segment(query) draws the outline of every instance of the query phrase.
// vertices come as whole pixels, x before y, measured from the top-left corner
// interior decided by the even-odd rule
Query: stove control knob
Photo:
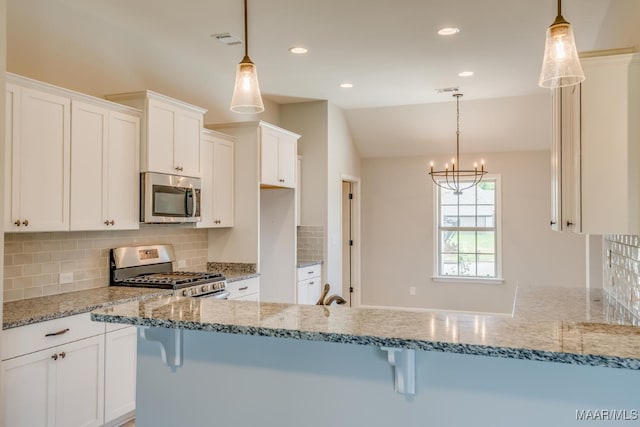
[[[187,295],[188,297],[188,292],[189,291],[186,290],[182,291],[182,295],[186,297]]]
[[[207,291],[207,287],[206,285],[202,285],[200,289],[202,292],[206,292]]]

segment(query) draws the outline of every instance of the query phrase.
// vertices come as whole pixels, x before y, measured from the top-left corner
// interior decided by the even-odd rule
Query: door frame
[[[360,284],[361,278],[361,178],[351,175],[341,174],[341,182],[347,182],[351,184],[351,189],[353,196],[352,202],[351,223],[351,236],[354,243],[352,247],[351,269],[352,285],[354,291],[351,297],[351,307],[357,307],[361,305],[361,288]],[[344,209],[342,205],[342,196],[341,199],[341,215]],[[341,221],[341,237],[343,236],[342,223]],[[341,260],[345,257],[342,255]]]

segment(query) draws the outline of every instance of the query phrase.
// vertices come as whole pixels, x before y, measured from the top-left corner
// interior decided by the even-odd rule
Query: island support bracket
[[[415,365],[415,350],[389,347],[381,347],[381,350],[386,351],[388,363],[394,368],[394,385],[395,391],[401,394],[414,395],[415,393],[416,374]]]
[[[175,329],[151,327],[139,327],[139,336],[149,342],[155,342],[160,344],[162,361],[169,367],[173,369],[182,366],[183,358],[183,329]]]

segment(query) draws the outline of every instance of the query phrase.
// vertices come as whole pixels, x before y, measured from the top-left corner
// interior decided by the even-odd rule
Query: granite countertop
[[[296,266],[298,268],[308,267],[309,266],[321,264],[323,263],[323,260],[298,260]]]
[[[207,272],[219,272],[224,274],[228,283],[243,280],[261,276],[256,270],[256,264],[252,263],[221,262],[220,262],[207,262]]]
[[[87,290],[77,291],[49,296],[33,298],[5,303],[3,305],[3,329],[7,329],[59,318],[88,312],[97,309],[122,303],[147,299],[169,294],[172,290],[166,290],[147,288],[115,287],[110,286]]]
[[[352,308],[341,306],[320,306],[166,297],[124,304],[93,312],[92,320],[142,326],[163,327],[249,335],[269,336],[294,339],[393,347],[545,361],[640,370],[640,327],[626,324],[611,311],[599,290],[549,288],[521,289],[517,296],[513,315],[491,315],[437,311],[412,311],[384,309]]]

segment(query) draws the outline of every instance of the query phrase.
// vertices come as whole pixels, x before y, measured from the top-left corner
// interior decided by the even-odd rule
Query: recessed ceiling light
[[[458,72],[458,76],[463,77],[467,77],[475,75],[473,71],[464,71],[459,73]]]
[[[353,84],[351,83],[341,83],[340,86],[342,88],[352,88],[353,86]]]
[[[444,36],[452,35],[456,34],[460,32],[460,29],[456,27],[446,27],[439,30],[438,29],[438,34]]]
[[[300,46],[295,46],[290,48],[289,47],[289,52],[293,53],[294,54],[304,54],[308,52],[308,49]]]

